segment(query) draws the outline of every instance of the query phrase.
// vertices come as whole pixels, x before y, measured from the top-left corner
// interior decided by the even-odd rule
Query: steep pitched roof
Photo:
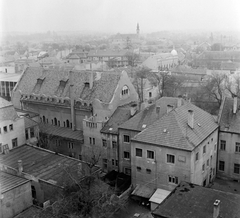
[[[9,120],[15,120],[18,116],[11,102],[9,102],[6,100],[0,97],[0,121]]]
[[[237,113],[235,114],[233,114],[233,98],[226,97],[223,102],[223,106],[221,110],[220,111],[220,121],[219,119],[220,130],[225,131],[240,133],[240,100],[239,97],[237,102],[238,104],[237,108]]]
[[[178,217],[191,218],[213,218],[213,207],[215,200],[220,200],[220,208],[219,217],[239,217],[240,211],[240,197],[239,195],[207,188],[193,184],[185,182],[181,182],[172,192],[172,193],[151,213],[157,217],[178,218]]]
[[[127,121],[121,125],[120,124],[120,128],[125,129],[138,131],[142,131],[143,130],[143,126],[145,123],[146,127],[145,128],[154,122],[158,119],[162,117],[167,111],[167,105],[172,105],[174,109],[175,108],[177,107],[178,101],[179,99],[181,102],[181,104],[185,104],[183,103],[187,102],[182,99],[180,99],[172,97],[162,97],[154,104],[146,108],[142,111],[137,114],[132,118]],[[156,111],[156,106],[160,106],[160,110],[159,115]]]
[[[118,126],[120,125],[131,118],[131,105],[132,103],[126,105],[120,106],[116,109],[110,118],[104,126],[101,131],[101,133],[119,134],[118,133]]]
[[[83,100],[90,101],[97,99],[103,102],[108,103],[112,100],[113,95],[121,76],[121,72],[92,72],[93,76],[93,85],[92,89],[85,86],[86,82],[90,83],[91,72],[87,71],[71,71],[62,67],[55,67],[52,69],[45,70],[41,67],[28,67],[22,76],[14,91],[21,90],[22,94],[29,94],[36,93],[34,94],[44,95],[52,97],[70,97],[69,89],[71,83],[73,86],[73,98],[77,100],[79,98]],[[59,93],[60,80],[66,81],[65,85]],[[37,83],[38,79],[42,80],[41,84]]]
[[[147,128],[135,136],[133,140],[138,141],[144,143],[148,143],[181,149],[190,151],[200,144],[203,140],[207,138],[209,134],[215,130],[218,126],[215,121],[213,117],[208,113],[192,104],[188,102],[182,106],[175,109],[170,112],[155,122]],[[194,110],[194,127],[193,129],[188,126],[188,110]]]

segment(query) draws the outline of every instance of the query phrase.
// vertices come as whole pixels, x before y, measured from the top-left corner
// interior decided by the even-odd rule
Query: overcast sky
[[[1,15],[2,17],[1,27],[4,32],[9,31],[34,32],[59,31],[93,31],[113,33],[134,33],[136,30],[136,24],[139,23],[141,32],[145,33],[164,30],[205,30],[209,31],[224,30],[236,30],[240,31],[240,0],[0,0]]]

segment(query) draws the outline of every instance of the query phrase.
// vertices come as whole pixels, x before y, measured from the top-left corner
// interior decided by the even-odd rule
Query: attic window
[[[91,87],[90,86],[89,82],[85,82],[85,87],[87,88]]]
[[[123,86],[121,94],[123,95],[121,96],[128,95],[129,95],[129,90],[128,86],[124,85],[126,86]]]

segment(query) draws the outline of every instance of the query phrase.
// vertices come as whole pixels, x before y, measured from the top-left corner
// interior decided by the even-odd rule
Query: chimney
[[[137,110],[137,104],[132,104],[130,109],[130,113],[132,117],[136,112]]]
[[[236,114],[237,110],[237,96],[235,95],[233,99],[233,113]]]
[[[193,129],[194,125],[194,114],[193,110],[188,110],[188,126]]]
[[[89,83],[89,88],[92,89],[93,85],[93,71],[90,72]]]
[[[183,106],[182,105],[182,98],[178,97],[177,102],[177,107]]]
[[[171,105],[167,105],[167,114],[173,110],[173,106]]]
[[[22,164],[22,160],[18,160],[18,175],[22,175],[23,168]]]
[[[71,83],[70,88],[70,96],[71,110],[71,114],[72,128],[73,132],[76,128],[75,127],[76,124],[75,119],[75,111],[74,107],[75,103],[75,100],[73,96],[73,86]]]
[[[220,207],[220,200],[215,200],[213,210],[213,218],[218,218],[219,217]]]

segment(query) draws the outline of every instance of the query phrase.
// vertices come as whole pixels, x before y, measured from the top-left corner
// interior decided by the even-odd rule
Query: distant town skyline
[[[188,30],[223,31],[240,31],[240,1],[236,0],[180,0],[110,0],[92,0],[88,1],[78,0],[23,0],[19,1],[9,0],[2,0],[0,4],[2,18],[1,27],[1,32],[35,32],[58,31],[85,31],[115,33],[136,33],[136,27],[138,22],[140,26],[140,33],[145,33],[166,30]]]

